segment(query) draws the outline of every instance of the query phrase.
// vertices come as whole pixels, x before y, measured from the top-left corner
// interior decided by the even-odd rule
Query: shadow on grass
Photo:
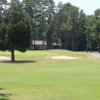
[[[14,64],[24,64],[31,63],[35,63],[37,61],[33,61],[29,60],[30,61],[26,60],[22,60],[24,61],[13,61],[15,62],[9,61],[1,61],[1,63],[5,63]]]
[[[1,88],[0,89],[0,100],[10,100],[9,97],[13,94],[8,93],[5,89]]]

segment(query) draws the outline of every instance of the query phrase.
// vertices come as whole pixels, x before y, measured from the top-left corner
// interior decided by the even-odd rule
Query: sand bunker
[[[6,61],[10,60],[10,57],[2,56],[0,56],[0,61]]]
[[[52,56],[51,59],[80,59],[80,58],[68,56]]]
[[[100,53],[91,53],[91,55],[97,58],[100,58]]]

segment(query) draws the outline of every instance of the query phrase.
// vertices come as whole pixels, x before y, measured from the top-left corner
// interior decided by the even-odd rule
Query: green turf
[[[73,52],[62,50],[49,50],[47,51],[29,51],[25,53],[21,53],[16,51],[16,60],[19,61],[34,61],[32,62],[18,62],[14,63],[4,62],[0,62],[0,100],[100,100],[100,59],[91,56],[90,53],[82,52]],[[78,57],[81,59],[71,60],[54,60],[49,57],[56,55],[66,55],[71,56]],[[10,56],[10,52],[0,52],[0,56],[2,55],[6,56]]]

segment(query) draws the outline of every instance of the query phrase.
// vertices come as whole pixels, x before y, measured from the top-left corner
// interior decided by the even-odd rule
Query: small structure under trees
[[[32,43],[30,49],[35,50],[40,50],[45,49],[43,50],[48,49],[47,46],[47,42],[46,41],[38,40],[32,40]],[[60,49],[61,48],[61,44],[53,43],[52,44],[52,49]]]

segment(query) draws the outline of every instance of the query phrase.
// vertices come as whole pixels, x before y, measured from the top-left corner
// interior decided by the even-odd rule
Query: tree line
[[[31,35],[33,40],[39,40],[46,41],[47,43],[47,49],[52,49],[53,47],[53,43],[61,44],[61,48],[63,49],[77,51],[99,51],[100,53],[100,9],[97,9],[95,10],[93,15],[86,15],[83,10],[81,10],[77,7],[69,3],[62,4],[61,2],[57,5],[56,6],[53,0],[23,0],[24,6],[25,11],[29,14],[31,19],[32,31]]]
[[[81,10],[77,7],[69,3],[62,4],[61,2],[57,5],[56,6],[53,0],[21,0],[23,1],[17,0],[11,0],[11,2],[9,2],[5,0],[1,0],[0,3],[0,50],[4,50],[3,51],[7,50],[11,51],[12,55],[12,60],[14,60],[14,50],[18,50],[23,52],[26,51],[31,44],[31,40],[41,40],[45,42],[46,40],[47,44],[47,49],[52,49],[53,47],[53,43],[55,43],[60,44],[62,49],[77,51],[99,51],[100,53],[100,9],[95,10],[93,15],[86,15],[83,10]]]

